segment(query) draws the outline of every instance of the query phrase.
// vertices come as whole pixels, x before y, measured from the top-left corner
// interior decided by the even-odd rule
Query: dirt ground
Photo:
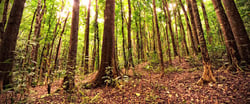
[[[186,60],[182,59],[181,62],[173,61],[173,66],[168,70],[165,75],[161,78],[161,72],[152,70],[148,62],[143,63],[138,65],[134,68],[136,75],[136,77],[130,69],[128,75],[123,77],[116,81],[117,85],[114,87],[104,87],[92,89],[84,89],[81,87],[83,83],[88,81],[95,76],[96,72],[83,77],[76,76],[76,82],[77,90],[74,94],[70,95],[66,95],[60,91],[55,91],[62,86],[61,85],[62,80],[58,80],[52,84],[52,94],[47,94],[47,86],[39,86],[30,89],[30,93],[25,101],[28,103],[42,104],[51,103],[55,104],[70,103],[78,103],[87,104],[91,103],[96,104],[140,104],[138,103],[146,104],[150,104],[154,103],[161,104],[180,104],[178,103],[189,104],[193,103],[198,104],[250,104],[250,72],[231,73],[221,69],[213,72],[217,80],[215,83],[211,83],[201,86],[196,85],[196,83],[202,75],[202,68],[193,67]],[[10,95],[5,93],[0,95],[0,103],[4,104]],[[7,101],[8,103],[11,101]]]

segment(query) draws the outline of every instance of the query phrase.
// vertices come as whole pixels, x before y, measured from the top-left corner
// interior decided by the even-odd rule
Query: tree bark
[[[132,46],[131,42],[132,44],[131,39],[131,5],[130,0],[128,0],[128,5],[129,13],[128,17],[129,16],[127,29],[128,31],[128,69],[132,64],[132,67],[134,67],[133,58],[132,50]]]
[[[184,44],[185,51],[186,55],[189,55],[189,52],[186,40],[186,35],[184,29],[184,28],[181,17],[180,12],[181,11],[177,10],[179,23],[180,25],[180,32],[181,30],[180,34],[182,34],[183,38],[182,37],[182,41]]]
[[[122,28],[121,26],[122,32],[123,41],[122,45],[123,53],[124,62],[124,66],[127,70],[128,66],[128,63],[126,55],[125,44],[126,44],[125,41],[124,26],[124,17],[123,4],[122,0],[120,1],[121,5],[121,12],[122,24]]]
[[[240,57],[237,47],[234,36],[229,23],[228,19],[226,15],[223,7],[221,3],[221,0],[212,0],[216,13],[218,19],[220,23],[221,28],[223,33],[223,38],[224,36],[225,43],[227,50],[228,55],[229,57],[228,56],[231,66],[232,64],[234,68],[238,68],[237,67],[240,61]]]
[[[99,31],[98,28],[99,30],[98,25],[98,0],[96,0],[96,9],[95,22],[94,27],[95,25],[95,29],[94,32],[95,30],[94,37],[94,45],[93,49],[92,62],[92,72],[95,72],[93,71],[97,68],[95,68],[96,56],[96,45],[98,44],[96,44],[98,33],[99,35]]]
[[[194,41],[195,45],[195,50],[196,48],[195,52],[195,55],[197,55],[200,50],[198,46],[199,44],[199,42],[197,34],[196,26],[194,18],[192,6],[190,0],[186,0],[187,5],[189,14],[190,16],[192,28],[192,33],[194,38],[195,39],[191,41]]]
[[[158,23],[158,20],[156,12],[155,0],[153,0],[153,4],[154,14],[155,24],[157,32],[158,46],[159,53],[158,53],[160,58],[160,62],[162,73],[164,73],[164,65],[163,56],[161,43],[160,34]]]
[[[31,54],[33,62],[34,62],[34,66],[36,67],[36,63],[38,55],[39,44],[39,40],[38,39],[40,38],[40,34],[41,24],[45,10],[46,6],[45,3],[46,5],[46,0],[44,0],[44,7],[42,8],[41,1],[42,0],[38,0],[38,3],[36,15],[36,21],[34,33],[34,38],[33,40],[37,43],[34,45],[33,46],[32,54]],[[42,10],[41,12],[41,8]]]
[[[171,22],[171,18],[169,9],[168,4],[165,0],[163,0],[163,5],[165,5],[167,11],[168,17],[168,23],[169,27],[168,25],[170,33],[172,41],[173,50],[174,52],[174,56],[178,56],[177,49],[176,48],[176,44],[173,31],[172,28]]]
[[[167,15],[165,7],[164,6],[161,8],[163,8],[165,19],[166,25],[165,29],[166,31],[167,45],[168,45],[167,52],[169,59],[169,63],[171,66],[172,62],[171,56],[170,43],[168,31],[168,20],[169,16],[168,18]],[[165,1],[163,0],[163,6],[164,4],[165,6]]]
[[[112,70],[114,65],[112,64],[114,51],[114,39],[115,41],[114,31],[115,13],[115,0],[106,0],[106,5],[104,13],[104,27],[102,51],[101,61],[101,65],[99,70],[97,74],[93,80],[91,81],[94,85],[94,87],[100,86],[105,84],[105,82],[106,78],[102,78],[105,76],[109,76],[112,78],[116,76],[112,74],[116,72],[113,72]],[[111,73],[106,73],[109,72]]]
[[[201,0],[201,5],[203,13],[205,23],[207,36],[208,38],[209,44],[213,43],[212,42],[212,36],[210,34],[210,27],[207,14],[205,5],[203,1],[204,0]]]
[[[84,68],[84,72],[85,74],[89,73],[89,58],[90,60],[89,53],[89,30],[90,18],[90,14],[91,0],[89,0],[88,9],[86,21],[86,22],[85,26],[86,24],[85,32],[85,55]]]
[[[4,30],[7,20],[7,14],[8,10],[9,0],[5,0],[3,14],[2,21],[0,23],[0,43],[1,45],[1,41],[3,38],[3,34],[5,30]],[[0,47],[1,47],[2,46],[0,46]]]
[[[195,54],[198,54],[197,50],[195,48],[195,44],[193,40],[194,40],[193,34],[192,31],[189,20],[187,13],[183,4],[181,0],[179,0],[179,2],[184,13],[185,18],[188,31],[190,39],[192,49]]]
[[[200,85],[201,85],[207,82],[215,82],[216,80],[213,75],[211,68],[211,64],[210,59],[209,57],[207,48],[202,27],[200,18],[199,13],[197,6],[196,0],[191,0],[192,7],[193,11],[194,18],[197,29],[197,31],[199,38],[200,47],[202,55],[202,61],[204,69],[202,77],[197,83]]]
[[[3,39],[1,43],[2,44],[0,48],[0,86],[0,91],[1,93],[3,88],[7,88],[9,87],[5,86],[11,84],[12,76],[11,78],[10,72],[12,71],[14,60],[15,54],[15,50],[17,39],[18,34],[20,25],[23,12],[24,6],[26,0],[14,0],[14,1],[10,14],[7,25],[6,30],[3,35],[4,35]]]
[[[78,35],[79,21],[79,8],[80,0],[74,0],[73,8],[72,13],[72,18],[71,29],[70,42],[68,58],[67,66],[66,71],[66,75],[63,80],[63,89],[68,92],[71,93],[72,93],[74,86],[75,88],[75,83],[74,81],[76,65],[77,48]]]
[[[232,31],[234,35],[239,52],[239,53],[241,57],[241,63],[244,64],[246,62],[250,67],[250,41],[247,33],[243,22],[241,18],[237,8],[235,4],[234,0],[222,0],[223,3],[225,8],[226,14],[228,17],[228,19],[232,29]]]

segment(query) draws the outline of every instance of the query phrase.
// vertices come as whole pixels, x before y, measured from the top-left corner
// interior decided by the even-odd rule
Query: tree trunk
[[[1,45],[1,41],[3,38],[4,29],[7,21],[7,14],[8,10],[9,0],[5,0],[3,14],[2,21],[0,23],[0,43]],[[1,46],[0,45],[0,47],[1,47]]]
[[[36,21],[34,35],[34,39],[33,39],[36,43],[33,47],[32,53],[31,57],[32,55],[32,59],[34,63],[35,68],[36,67],[36,63],[38,55],[39,43],[40,34],[41,24],[45,10],[46,6],[45,3],[46,5],[46,0],[44,0],[44,7],[42,8],[41,1],[42,0],[38,0],[37,12],[36,17]],[[41,12],[41,8],[42,10]]]
[[[22,16],[25,2],[27,0],[14,0],[14,1],[10,14],[7,25],[6,30],[3,35],[4,35],[3,39],[1,43],[2,44],[0,48],[0,86],[0,91],[1,93],[3,88],[8,88],[7,84],[8,85],[11,84],[12,77],[11,77],[10,73],[12,70],[14,64],[15,50],[17,39],[18,34]]]
[[[89,0],[88,9],[86,21],[86,22],[85,26],[86,24],[85,32],[85,55],[84,68],[84,72],[85,74],[89,73],[89,63],[88,62],[90,57],[89,56],[89,26],[90,18],[90,14],[91,0]]]
[[[121,11],[122,25],[122,29],[121,27],[122,31],[123,42],[122,44],[123,54],[124,62],[124,66],[127,70],[128,66],[128,63],[126,55],[125,44],[125,40],[124,27],[124,17],[123,4],[122,0],[120,1],[121,5]]]
[[[73,91],[74,86],[75,88],[75,83],[74,81],[76,65],[77,48],[78,35],[79,21],[79,8],[80,0],[74,0],[73,8],[72,13],[72,18],[71,29],[70,42],[68,58],[67,66],[66,71],[66,75],[63,80],[63,86],[64,90],[70,93],[74,92]]]
[[[167,11],[168,17],[168,23],[169,27],[168,25],[170,33],[172,41],[173,50],[174,52],[174,56],[178,56],[177,49],[176,48],[176,44],[175,40],[174,35],[171,24],[171,17],[169,9],[168,4],[165,0],[163,0],[163,5],[165,5]]]
[[[169,16],[168,18],[167,15],[165,7],[163,6],[163,8],[165,19],[166,25],[165,29],[166,31],[167,45],[168,45],[167,52],[169,59],[169,63],[171,66],[172,62],[171,56],[170,43],[168,31],[168,20]],[[165,1],[163,0],[163,4],[164,6],[165,5]]]
[[[210,27],[207,14],[205,6],[203,0],[201,0],[201,5],[203,13],[205,23],[207,35],[209,43],[210,45],[212,42],[212,36],[210,34]]]
[[[218,19],[220,23],[221,28],[222,28],[223,35],[225,42],[225,46],[226,44],[227,51],[229,58],[230,64],[233,65],[234,68],[238,68],[237,67],[240,61],[240,57],[237,47],[234,36],[229,23],[228,19],[226,15],[223,7],[221,3],[221,0],[212,0],[216,13]]]
[[[95,22],[95,27],[94,40],[93,54],[92,57],[92,72],[95,72],[93,71],[97,68],[95,68],[96,54],[96,46],[97,44],[96,43],[97,37],[99,33],[98,26],[98,0],[96,0],[96,9]]]
[[[195,50],[196,48],[195,52],[195,55],[199,54],[197,53],[200,52],[200,48],[197,46],[199,46],[199,42],[197,34],[196,26],[194,18],[192,6],[190,0],[186,0],[187,5],[188,7],[188,11],[190,16],[192,28],[192,33],[194,38],[195,39],[191,41],[194,41],[195,45]]]
[[[194,18],[197,29],[197,31],[199,38],[200,47],[202,55],[202,61],[204,69],[202,77],[197,83],[200,85],[201,85],[207,82],[215,82],[216,80],[213,75],[211,68],[211,64],[210,59],[209,57],[207,48],[202,27],[200,18],[199,13],[197,6],[196,0],[191,0],[192,7],[193,11]]]
[[[133,58],[132,50],[132,46],[131,42],[132,44],[131,39],[131,5],[130,0],[128,0],[128,5],[129,13],[128,17],[129,15],[127,30],[128,28],[128,69],[132,64],[132,67],[134,67]]]
[[[181,33],[179,34],[182,34],[183,38],[182,39],[183,44],[184,42],[185,54],[188,55],[189,55],[189,52],[186,40],[186,35],[184,29],[184,28],[181,17],[180,12],[181,11],[177,10],[179,23],[180,25],[180,29]]]
[[[162,73],[164,73],[164,65],[163,56],[161,43],[160,34],[158,23],[158,20],[156,11],[155,0],[153,0],[153,4],[154,14],[155,24],[157,32],[158,44],[158,48],[159,52],[160,62]]]
[[[104,25],[103,42],[102,49],[101,64],[100,68],[97,74],[93,80],[92,81],[94,87],[100,86],[105,84],[105,80],[108,78],[102,78],[105,76],[109,76],[112,78],[114,77],[113,73],[116,73],[112,71],[114,65],[112,64],[114,51],[114,38],[115,38],[114,34],[114,30],[115,14],[115,0],[106,0],[106,5],[104,13]],[[110,73],[107,73],[108,72]]]
[[[236,41],[240,56],[241,56],[241,62],[244,66],[244,62],[250,66],[250,41],[247,33],[243,22],[241,18],[237,8],[235,4],[234,0],[222,0],[223,3],[225,8],[226,14],[228,17],[229,22],[231,26],[232,30],[233,33]]]
[[[184,6],[181,0],[179,0],[182,10],[183,10],[186,22],[189,35],[192,49],[194,53],[194,54],[198,54],[197,49],[196,51],[194,40],[193,42],[194,39],[190,24],[188,16]]]

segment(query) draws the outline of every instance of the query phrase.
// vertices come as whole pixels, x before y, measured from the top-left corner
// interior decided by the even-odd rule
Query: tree
[[[77,47],[78,36],[79,20],[79,8],[80,0],[74,0],[73,8],[72,13],[72,18],[71,29],[70,42],[68,58],[66,73],[66,75],[63,80],[63,86],[64,90],[70,93],[72,92],[75,85],[74,79],[75,75],[76,63]]]
[[[191,41],[194,41],[195,45],[194,43],[195,47],[195,52],[194,50],[195,55],[197,55],[199,51],[199,46],[198,48],[199,42],[197,34],[195,22],[193,12],[192,6],[190,0],[186,0],[187,5],[189,14],[190,16],[192,28],[192,33],[194,38],[195,39]]]
[[[95,26],[94,41],[93,53],[92,58],[92,70],[93,72],[96,68],[95,67],[96,62],[95,64],[96,60],[96,49],[97,41],[96,43],[97,39],[97,38],[99,34],[99,30],[97,29],[99,29],[98,24],[98,0],[96,0],[96,11],[95,18],[95,22],[94,26]]]
[[[169,9],[168,4],[165,0],[163,0],[163,5],[165,5],[167,11],[168,17],[168,23],[169,27],[168,25],[170,33],[172,41],[173,50],[174,52],[174,56],[178,56],[177,49],[176,48],[176,44],[173,31],[172,28],[171,22],[171,18]]]
[[[205,5],[203,1],[204,0],[201,0],[201,5],[204,18],[206,30],[208,39],[210,44],[211,44],[212,38],[210,35],[210,27],[207,14]]]
[[[115,0],[106,0],[106,5],[104,13],[104,25],[103,42],[102,49],[101,60],[101,64],[100,68],[95,77],[91,82],[93,84],[93,88],[94,87],[100,86],[105,84],[105,80],[108,78],[102,78],[105,76],[110,76],[110,78],[114,78],[116,75],[113,74],[117,72],[113,72],[112,70],[114,65],[113,66],[114,54],[114,40],[115,42],[114,30],[115,24],[114,26],[115,16]]]
[[[85,53],[84,51],[85,55],[85,59],[84,64],[85,62],[84,67],[84,69],[85,73],[84,71],[85,74],[89,73],[89,66],[88,62],[90,57],[89,56],[89,28],[90,16],[90,12],[91,0],[89,0],[89,2],[87,14],[86,22],[85,35]]]
[[[235,4],[234,0],[222,0],[223,3],[225,8],[226,14],[228,17],[229,22],[232,29],[232,31],[234,35],[237,45],[241,58],[241,62],[243,65],[246,61],[246,64],[250,65],[250,41],[247,33],[243,22],[241,18],[237,8]]]
[[[123,4],[122,0],[120,0],[121,6],[121,12],[122,26],[121,27],[123,40],[122,43],[123,54],[124,62],[124,66],[127,70],[128,66],[128,63],[126,55],[125,44],[126,44],[125,41],[126,43],[125,39],[124,26],[124,17]]]
[[[240,61],[240,57],[237,47],[234,36],[229,23],[228,19],[226,15],[223,7],[221,3],[221,0],[212,0],[216,13],[218,19],[220,23],[221,28],[222,30],[225,43],[227,49],[228,57],[229,60],[231,65],[233,65],[234,68],[238,68],[237,67]]]
[[[160,59],[160,63],[162,72],[164,73],[164,65],[163,56],[161,43],[160,34],[158,22],[156,11],[155,0],[153,0],[153,5],[154,13],[155,25],[157,32],[158,46],[159,54],[158,52]]]
[[[129,16],[127,29],[128,31],[128,68],[129,68],[131,64],[133,68],[134,67],[133,58],[132,49],[131,34],[131,5],[130,0],[128,0],[128,5],[129,13],[128,17]]]
[[[2,21],[0,23],[0,42],[1,42],[1,41],[3,37],[4,36],[2,36],[4,32],[4,28],[6,24],[7,20],[7,13],[9,4],[9,0],[5,0],[3,14]],[[0,44],[1,44],[1,43],[0,43]]]
[[[188,16],[184,6],[181,0],[179,0],[179,2],[184,13],[185,18],[188,31],[190,39],[191,45],[192,48],[194,53],[197,54],[197,52],[195,48],[195,44],[193,40],[194,40],[193,34],[191,28]]]
[[[202,59],[203,67],[204,69],[202,77],[197,83],[200,85],[204,84],[202,83],[211,82],[215,82],[216,80],[213,75],[211,68],[211,64],[210,59],[209,57],[207,48],[202,27],[200,18],[199,13],[197,6],[196,0],[191,0],[191,3],[193,11],[194,18],[197,30],[197,35],[199,36],[200,50],[201,48]]]
[[[6,85],[12,84],[11,83],[11,76],[9,76],[11,71],[12,70],[14,61],[16,44],[20,25],[23,12],[24,6],[26,0],[14,0],[14,1],[10,14],[7,25],[6,30],[3,35],[3,39],[1,43],[0,52],[0,89],[0,93],[5,86],[6,89]]]

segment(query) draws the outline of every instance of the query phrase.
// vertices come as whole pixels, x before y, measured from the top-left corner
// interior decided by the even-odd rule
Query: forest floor
[[[169,104],[184,103],[191,104],[189,103],[202,104],[204,103],[209,104],[249,104],[250,102],[250,72],[242,72],[238,73],[228,72],[223,69],[218,70],[214,70],[214,75],[217,80],[215,83],[210,83],[199,87],[196,83],[202,75],[202,64],[194,67],[185,59],[181,59],[181,63],[177,59],[173,61],[173,66],[167,69],[166,68],[166,73],[161,79],[161,75],[160,71],[153,70],[148,61],[138,65],[134,68],[136,76],[134,74],[130,69],[127,75],[130,77],[123,77],[122,79],[115,81],[118,83],[116,87],[104,87],[92,89],[84,89],[81,87],[83,83],[88,81],[95,76],[96,72],[83,77],[77,76],[76,79],[77,92],[71,95],[66,95],[61,92],[56,90],[61,87],[62,80],[58,80],[53,83],[52,88],[52,94],[47,94],[47,86],[39,86],[30,89],[30,93],[28,96],[27,102],[30,103],[42,104],[47,103],[59,104],[66,103],[81,103],[86,104],[90,103],[111,104],[130,104],[147,103]],[[0,103],[2,103],[6,97],[0,94]]]

